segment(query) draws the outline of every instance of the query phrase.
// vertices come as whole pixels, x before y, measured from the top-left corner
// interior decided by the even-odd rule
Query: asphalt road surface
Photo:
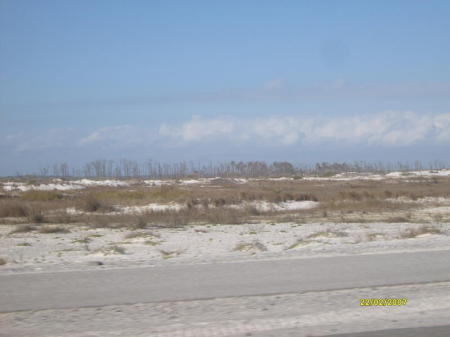
[[[70,324],[60,326],[38,325],[49,315],[71,322],[92,319],[92,310],[97,310],[98,321],[92,320],[88,336],[111,336],[190,336],[271,336],[278,331],[277,336],[305,336],[309,332],[319,336],[321,332],[341,332],[345,324],[332,328],[330,324],[334,320],[347,320],[348,330],[357,323],[355,316],[362,315],[357,332],[387,328],[403,328],[385,330],[385,335],[369,334],[365,336],[412,336],[419,323],[425,327],[433,322],[426,335],[433,336],[449,336],[450,305],[427,302],[427,298],[447,300],[450,278],[450,251],[430,251],[424,252],[368,255],[209,264],[177,265],[142,268],[0,275],[0,327],[10,335],[25,336],[31,333],[36,336],[86,336],[82,330],[69,329]],[[371,313],[358,308],[359,298],[366,296],[384,296],[389,289],[389,294],[407,294],[411,297],[418,296],[415,302],[407,305],[404,309],[397,308],[399,320],[392,320],[391,324],[378,324],[394,312],[386,312],[387,308],[370,308]],[[124,322],[115,329],[112,311],[123,313],[122,320],[133,316],[136,323],[131,330],[126,330]],[[441,319],[436,321],[429,317],[420,323],[417,315],[426,315],[434,310]],[[155,323],[149,326],[142,323],[155,316]],[[163,317],[168,311],[175,312],[165,323]],[[321,325],[330,325],[330,330],[320,330]],[[234,323],[232,328],[227,327],[229,317]],[[267,313],[255,312],[264,307]],[[101,330],[99,325],[107,325],[106,330]],[[303,323],[311,328],[301,329]],[[218,317],[211,317],[213,310]],[[365,324],[373,318],[373,324]],[[134,313],[139,309],[142,316]],[[245,317],[245,322],[241,322],[240,317]],[[104,318],[98,313],[103,310]],[[240,311],[240,316],[232,317]],[[340,310],[327,310],[334,307]],[[449,321],[445,322],[446,312]]]

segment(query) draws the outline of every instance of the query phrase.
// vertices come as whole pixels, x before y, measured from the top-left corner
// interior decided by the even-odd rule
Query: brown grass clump
[[[83,211],[90,212],[111,211],[113,210],[113,207],[109,204],[103,200],[99,199],[95,194],[89,194],[82,200],[82,204],[81,207]]]
[[[105,255],[121,255],[126,254],[126,250],[122,247],[117,245],[109,245],[96,250],[95,253],[102,253]]]
[[[161,242],[153,240],[147,240],[143,243],[150,246],[156,246],[161,244]]]
[[[308,244],[312,242],[311,240],[298,239],[292,244],[285,249],[289,250],[291,249],[295,249],[297,248]]]
[[[36,229],[37,228],[28,224],[19,224],[21,225],[17,225],[9,234],[23,233],[30,232]]]
[[[218,224],[239,224],[244,222],[245,218],[243,212],[238,210],[225,208],[220,208],[216,209],[212,209],[206,212],[205,216],[207,223]]]
[[[50,218],[48,220],[53,223],[58,223],[67,224],[72,223],[76,221],[76,218],[69,214],[64,210],[65,211],[59,211]]]
[[[399,237],[403,239],[412,238],[414,238],[420,235],[427,234],[441,234],[443,233],[440,229],[433,226],[425,225],[419,227],[405,230],[399,234]]]
[[[390,217],[385,220],[386,222],[391,223],[406,223],[410,222],[410,218],[402,216],[396,216],[394,217]]]
[[[307,236],[307,239],[310,239],[322,237],[332,238],[347,237],[348,235],[348,233],[342,231],[338,231],[327,229],[329,230],[314,233]]]
[[[319,201],[319,200],[315,195],[311,194],[296,194],[293,199],[290,200],[301,201]]]
[[[177,257],[177,256],[181,255],[182,251],[178,250],[172,251],[161,250],[163,249],[159,250],[163,258],[163,259],[167,259]]]
[[[140,238],[154,237],[156,236],[152,233],[148,232],[131,232],[127,234],[126,234],[124,238],[126,240]]]
[[[67,229],[63,227],[59,226],[55,226],[47,225],[48,226],[43,226],[39,228],[39,233],[46,234],[64,233],[68,233],[71,232]]]
[[[61,200],[63,197],[62,193],[55,191],[48,191],[28,190],[30,191],[23,192],[21,196],[22,201],[23,200],[30,201],[48,201]]]
[[[43,213],[41,210],[37,209],[31,209],[29,214],[28,215],[28,220],[33,223],[38,224],[43,223],[45,222],[45,218]]]
[[[114,254],[125,254],[126,252],[126,251],[123,247],[116,245],[114,245],[109,247],[109,251],[113,253]]]
[[[94,227],[101,228],[110,228],[127,227],[133,229],[142,229],[153,226],[162,228],[167,227],[182,227],[191,224],[196,224],[200,223],[207,224],[240,224],[250,219],[253,216],[245,210],[226,208],[212,208],[208,209],[186,209],[178,211],[174,210],[170,210],[158,212],[148,212],[139,216],[138,220],[141,224],[136,225],[137,221],[136,215],[128,214],[95,214],[84,216],[83,221]]]
[[[261,252],[267,251],[267,247],[262,243],[259,241],[254,241],[250,243],[248,243],[242,242],[237,244],[232,250],[233,252],[242,251],[240,252],[244,251],[257,250]]]
[[[82,209],[87,212],[95,212],[101,209],[102,205],[102,203],[97,198],[92,195],[89,195],[84,201]]]
[[[0,256],[0,266],[3,265],[4,265],[8,262],[7,261],[5,258],[1,258]]]
[[[13,200],[1,200],[0,203],[0,217],[27,217],[30,211],[29,207],[25,204],[21,202]]]
[[[133,229],[144,229],[146,228],[148,223],[146,218],[142,216],[139,216],[136,220],[136,222],[130,227]]]

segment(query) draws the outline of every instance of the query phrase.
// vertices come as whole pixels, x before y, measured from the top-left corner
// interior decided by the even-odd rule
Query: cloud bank
[[[201,145],[206,147],[210,144],[244,148],[249,145],[255,148],[306,146],[311,147],[332,143],[334,148],[341,145],[390,147],[395,148],[419,145],[450,145],[450,113],[440,114],[421,114],[413,112],[399,112],[391,111],[375,114],[346,116],[320,117],[280,116],[251,118],[227,117],[204,118],[196,116],[183,122],[157,125],[122,125],[101,127],[89,132],[73,129],[53,129],[36,133],[23,131],[3,136],[0,149],[14,153],[40,151],[55,149],[71,149],[79,151],[107,150],[122,155],[123,151],[137,148],[154,150]]]
[[[216,140],[224,140],[239,143],[247,142],[288,146],[300,143],[316,144],[326,142],[335,142],[358,145],[405,146],[420,143],[445,143],[450,142],[450,113],[444,114],[420,114],[412,112],[397,112],[392,111],[376,114],[366,115],[323,118],[306,118],[295,116],[270,117],[247,119],[220,117],[207,119],[198,117],[177,125],[162,124],[159,130],[159,135],[178,145],[196,142],[206,142]]]

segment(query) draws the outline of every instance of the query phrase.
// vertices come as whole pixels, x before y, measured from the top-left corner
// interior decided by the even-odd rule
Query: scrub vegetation
[[[372,180],[362,179],[339,180],[325,179],[275,179],[266,178],[250,179],[219,178],[197,183],[187,184],[180,180],[170,180],[159,181],[157,186],[142,180],[122,180],[128,182],[126,186],[93,186],[78,190],[58,191],[4,191],[0,200],[0,221],[7,224],[15,223],[24,225],[16,230],[28,231],[32,228],[25,225],[61,224],[88,224],[95,227],[118,227],[123,226],[137,229],[149,226],[174,227],[190,224],[237,224],[245,222],[266,221],[281,222],[291,221],[300,223],[317,221],[340,222],[366,222],[381,221],[394,223],[409,222],[449,221],[449,212],[441,212],[431,216],[419,211],[425,207],[440,206],[443,200],[450,199],[450,177],[446,176],[429,177],[413,176],[409,178]],[[270,205],[288,205],[295,202],[314,202],[314,207],[302,209],[282,208],[274,208]],[[51,183],[51,179],[40,179],[40,184]],[[147,205],[158,205],[152,208]]]

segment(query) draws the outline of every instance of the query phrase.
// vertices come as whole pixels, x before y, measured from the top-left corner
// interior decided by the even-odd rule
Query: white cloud
[[[132,127],[128,125],[118,125],[120,126],[104,127],[96,130],[87,136],[81,139],[79,142],[80,145],[86,145],[106,141],[124,141],[128,142],[130,134],[132,130]]]
[[[247,134],[246,138],[249,139],[260,139],[274,141],[286,145],[290,145],[298,141],[304,127],[299,121],[291,117],[287,117],[279,118],[272,117],[268,118],[260,118],[254,121],[248,121],[241,125],[245,125],[245,131]]]
[[[307,143],[340,142],[350,144],[358,144],[392,146],[404,146],[424,142],[441,143],[450,141],[450,114],[420,114],[412,112],[400,112],[390,111],[376,114],[353,116],[321,118],[305,118],[292,116],[257,118],[252,119],[226,118],[221,117],[205,119],[196,117],[191,120],[176,126],[163,125],[160,129],[160,136],[168,138],[178,143],[187,143],[224,139],[228,141],[239,142],[268,143],[282,145],[291,145],[301,142]]]
[[[286,85],[285,80],[281,79],[273,79],[264,83],[264,89],[269,90],[277,90],[285,88]]]
[[[102,127],[84,136],[80,130],[63,128],[31,133],[27,132],[20,132],[3,136],[0,140],[0,148],[4,150],[10,149],[16,152],[31,151],[42,151],[65,148],[78,148],[88,151],[95,149],[118,151],[140,148],[156,150],[164,148],[164,144],[175,146],[194,144],[221,143],[225,146],[232,144],[239,146],[251,145],[255,148],[262,148],[273,145],[284,147],[304,145],[311,149],[316,145],[324,144],[393,147],[407,146],[419,144],[430,145],[450,145],[450,113],[442,114],[421,114],[413,112],[388,111],[376,114],[355,115],[351,116],[317,117],[281,116],[250,118],[228,117],[206,118],[196,117],[178,124],[163,124],[157,129],[153,126],[139,126],[123,125]]]
[[[225,118],[218,118],[206,120],[198,117],[193,117],[192,120],[185,123],[178,127],[173,127],[166,124],[161,125],[159,132],[161,136],[174,138],[183,141],[198,141],[206,138],[219,137],[233,134],[236,130],[235,122]]]
[[[443,114],[436,117],[433,122],[433,127],[435,128],[437,136],[436,137],[439,141],[446,142],[450,142],[450,113],[446,113],[448,114]]]

